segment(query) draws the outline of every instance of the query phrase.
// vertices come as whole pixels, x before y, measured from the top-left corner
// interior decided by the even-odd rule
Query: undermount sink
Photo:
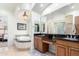
[[[72,38],[63,38],[67,40],[78,41],[78,39]]]

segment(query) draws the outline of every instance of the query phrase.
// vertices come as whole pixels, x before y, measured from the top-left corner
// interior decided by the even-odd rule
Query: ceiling
[[[75,3],[75,4],[65,4],[64,3],[62,4],[62,3],[59,3],[58,5],[56,3],[33,3],[33,4],[31,3],[32,4],[32,11],[36,12],[36,13],[38,13],[38,14],[42,14],[44,11],[45,13],[49,11],[46,11],[47,8],[50,9],[51,12],[47,14],[46,14],[46,16],[51,16],[51,15],[54,15],[59,13],[65,13],[71,11],[72,10],[78,9],[79,4]],[[19,7],[22,7],[26,5],[28,5],[24,3],[24,4],[23,3],[0,3],[0,10],[6,10],[14,13],[16,9]],[[70,9],[71,6],[73,5],[73,6],[76,6],[76,8],[75,9]],[[24,7],[25,9],[26,7]],[[55,6],[55,5],[57,5]],[[61,7],[59,8],[59,7]],[[19,9],[21,9],[19,8]],[[28,3],[29,4],[29,3]],[[65,11],[65,12],[64,12]]]
[[[57,10],[46,15],[44,15],[48,18],[52,18],[58,15],[64,14],[64,15],[73,11],[79,10],[79,3],[73,3],[69,5],[68,5]]]
[[[36,3],[32,10],[40,14],[42,14],[42,13],[46,8],[52,4],[53,3]]]
[[[4,10],[8,11],[13,12],[15,11],[17,6],[21,4],[19,3],[0,3],[0,10]]]
[[[27,8],[27,7],[25,7],[27,4],[24,3],[24,4],[23,3],[0,3],[0,10],[6,10],[6,11],[13,12],[14,13],[16,9],[21,9],[23,7],[23,8]],[[33,4],[31,3],[30,4],[32,4],[32,6],[33,8],[32,8],[32,11],[36,12],[36,13],[41,14],[48,6],[51,5],[52,3],[35,3],[35,4],[33,3]],[[42,4],[43,6],[40,6]],[[29,3],[28,3],[29,4]]]

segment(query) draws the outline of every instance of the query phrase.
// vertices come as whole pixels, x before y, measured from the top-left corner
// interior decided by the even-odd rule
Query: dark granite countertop
[[[71,38],[55,38],[58,39],[70,41],[79,42],[79,39]]]
[[[72,39],[71,36],[70,38],[71,34],[46,34],[42,33],[44,34],[41,33],[39,34],[33,34],[36,36],[43,37],[47,37],[52,40],[55,39],[53,40],[59,39],[66,40],[70,41],[79,42],[79,35],[73,35],[72,33]],[[69,38],[66,37],[69,35]],[[52,37],[55,36],[55,38]],[[73,37],[76,36],[76,38]]]
[[[76,34],[54,34],[42,33],[36,33],[33,35],[78,35]]]

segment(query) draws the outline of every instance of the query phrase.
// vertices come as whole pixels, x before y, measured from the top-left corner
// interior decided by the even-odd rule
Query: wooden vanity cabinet
[[[41,52],[47,52],[49,47],[49,45],[44,43],[43,42],[43,37],[39,36],[35,36],[34,39],[34,48],[40,51]]]
[[[38,49],[36,48],[38,48],[38,43],[37,45],[38,41],[38,38],[36,37],[34,37],[34,48]]]
[[[79,56],[79,42],[75,42],[69,41],[62,39],[64,40],[56,40],[56,55],[59,56]]]
[[[77,48],[69,48],[69,56],[79,56],[79,49]]]
[[[56,47],[57,51],[56,49],[56,55],[59,56],[66,56],[67,54],[68,47],[67,49],[65,46],[61,45],[57,45]]]

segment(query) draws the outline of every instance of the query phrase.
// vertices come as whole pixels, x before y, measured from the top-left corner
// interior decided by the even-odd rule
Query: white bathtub
[[[20,49],[25,48],[31,48],[31,40],[29,36],[19,36],[15,39],[15,43],[14,43],[17,49],[18,48],[22,48]]]

